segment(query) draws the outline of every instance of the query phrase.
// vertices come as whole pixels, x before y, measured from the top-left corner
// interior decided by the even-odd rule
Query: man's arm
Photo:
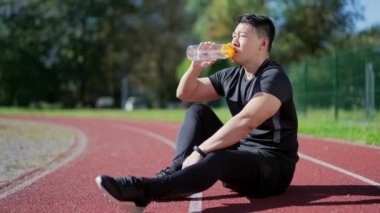
[[[212,136],[202,143],[199,147],[203,152],[207,153],[228,147],[234,144],[249,133],[252,130],[258,127],[259,125],[272,116],[278,111],[281,105],[280,100],[276,97],[268,93],[262,92],[255,95],[248,103],[241,112],[232,118],[221,128]],[[193,152],[185,161],[183,164],[183,168],[184,168],[198,162],[202,158],[197,152]]]
[[[199,65],[195,64],[200,62],[198,62],[193,62],[189,68],[186,72],[182,77],[178,86],[176,93],[177,97],[183,101],[189,102],[202,101],[209,101],[217,99],[220,97],[215,90],[209,78],[199,78],[203,68]]]
[[[183,76],[182,76],[176,91],[176,96],[183,101],[189,102],[202,101],[208,101],[215,100],[220,98],[210,81],[209,78],[198,78],[203,70],[213,64],[216,61],[192,61],[191,65]],[[203,49],[211,48],[214,44],[210,42],[202,42],[199,47]]]

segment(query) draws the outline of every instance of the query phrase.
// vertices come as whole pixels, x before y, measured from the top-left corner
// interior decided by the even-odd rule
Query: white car
[[[149,108],[149,107],[148,103],[146,99],[142,97],[129,97],[126,102],[124,108],[127,111],[131,111],[135,109],[145,109]]]

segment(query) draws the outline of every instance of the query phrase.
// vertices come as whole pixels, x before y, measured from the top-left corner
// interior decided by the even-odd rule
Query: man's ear
[[[268,46],[269,42],[268,38],[264,37],[265,38],[262,38],[260,45],[260,50],[264,49],[264,50],[268,49]]]

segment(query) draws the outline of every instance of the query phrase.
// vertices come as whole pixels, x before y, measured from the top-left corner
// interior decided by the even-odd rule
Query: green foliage
[[[17,5],[12,1],[0,4],[0,26],[0,46],[2,50],[0,54],[0,104],[13,105],[27,105],[32,102],[44,101],[55,102],[69,102],[72,107],[77,102],[87,105],[91,104],[97,96],[110,95],[118,99],[120,95],[120,80],[122,76],[128,75],[132,88],[143,89],[150,91],[156,91],[160,96],[157,101],[163,102],[174,98],[172,91],[176,84],[174,72],[177,65],[181,59],[184,51],[184,44],[188,39],[188,26],[191,19],[185,10],[184,3],[172,0],[152,1],[117,0],[113,1],[86,0],[82,1],[65,0],[59,1],[38,0],[26,1]]]
[[[194,10],[202,12],[198,17],[197,21],[194,27],[194,31],[197,38],[201,40],[206,41],[210,40],[216,42],[227,42],[231,40],[231,35],[234,29],[235,24],[233,18],[239,15],[250,13],[268,14],[267,6],[265,0],[243,0],[239,1],[217,0],[211,0],[213,1],[208,1],[207,6],[202,9],[198,7],[192,7]],[[192,5],[195,3],[189,3]]]
[[[78,99],[84,98],[85,88],[85,83],[89,83],[87,76],[86,69],[92,69],[94,74],[98,72],[99,61],[88,60],[99,46],[94,32],[96,27],[94,23],[90,23],[91,17],[96,15],[97,11],[89,11],[89,1],[57,1],[40,0],[38,1],[28,1],[16,7],[12,0],[2,8],[8,8],[8,13],[1,14],[4,25],[9,33],[1,39],[0,44],[3,50],[0,57],[1,83],[0,90],[2,94],[1,100],[2,104],[26,105],[32,102],[43,101],[56,101],[60,99],[64,103],[66,98]],[[95,1],[90,8],[96,8]],[[85,48],[91,46],[92,50]]]
[[[183,75],[187,70],[191,63],[191,61],[187,59],[184,59],[177,68],[176,77],[177,80],[179,81]]]
[[[75,1],[71,0],[52,1],[46,0],[32,1],[0,1],[0,104],[27,106],[43,102],[58,103],[64,107],[72,107],[76,105],[90,106],[98,96],[113,96],[116,100],[120,100],[121,78],[127,75],[130,85],[130,93],[141,91],[145,93],[156,94],[155,99],[161,107],[167,102],[176,100],[174,94],[178,79],[177,75],[187,69],[185,62],[177,68],[184,59],[186,46],[201,41],[229,42],[235,25],[233,18],[244,13],[258,13],[273,16],[278,32],[274,46],[273,57],[284,65],[303,60],[308,57],[316,56],[351,45],[374,44],[380,40],[378,27],[357,34],[350,31],[354,26],[353,22],[360,18],[360,9],[356,0],[337,0],[327,1],[305,0],[243,0],[239,1],[217,0],[180,1],[170,0],[151,1],[119,0],[110,1],[94,0]],[[219,62],[203,73],[210,74],[232,64],[228,60]]]
[[[53,92],[56,88],[55,84],[58,78],[43,66],[43,58],[46,54],[44,47],[50,43],[49,30],[55,29],[44,29],[44,26],[48,21],[55,22],[55,16],[43,16],[38,19],[34,19],[35,16],[50,7],[49,1],[31,2],[29,9],[12,7],[11,2],[7,4],[9,10],[17,10],[20,15],[8,14],[4,13],[3,17],[0,20],[1,25],[0,32],[0,45],[1,49],[0,54],[0,93],[2,100],[14,104],[25,104],[34,99],[49,99],[49,93]],[[36,83],[37,78],[42,82],[46,82],[46,85]],[[42,91],[46,91],[43,96]]]
[[[274,56],[281,61],[286,64],[313,56],[319,56],[340,46],[342,46],[342,42],[351,34],[354,27],[355,20],[362,19],[361,10],[356,0],[335,0],[327,1],[305,0],[291,0],[289,1],[279,1],[283,10],[278,11],[277,18],[278,16],[278,33],[275,41]]]
[[[346,44],[346,48],[348,46],[354,47],[366,45],[374,45],[379,43],[380,41],[380,23],[379,25],[375,25],[358,33],[358,34],[351,36],[351,37],[347,46]]]

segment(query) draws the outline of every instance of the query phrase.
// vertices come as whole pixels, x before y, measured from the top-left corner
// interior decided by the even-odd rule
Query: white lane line
[[[175,142],[159,134],[140,128],[133,127],[127,126],[114,125],[116,128],[123,129],[131,130],[135,132],[141,133],[141,134],[149,136],[156,139],[161,142],[167,145],[168,145],[174,149],[175,149]],[[202,212],[202,192],[194,194],[191,197],[190,195],[191,200],[189,206],[188,212],[191,213],[198,213]]]
[[[72,132],[74,132],[75,136],[74,143],[77,142],[73,148],[69,152],[69,156],[65,156],[64,159],[59,158],[58,160],[54,160],[46,166],[42,167],[43,171],[21,183],[7,191],[3,192],[5,193],[0,194],[0,199],[4,198],[29,186],[41,178],[46,176],[64,166],[77,157],[86,149],[87,143],[87,138],[83,132],[78,129],[73,127],[63,126],[62,125],[49,123],[50,124],[48,125],[53,125],[58,127],[67,129]],[[42,122],[44,123],[48,123],[49,122]]]
[[[135,132],[141,133],[141,134],[149,136],[153,138],[157,139],[165,144],[170,146],[171,148],[175,149],[175,142],[159,134],[140,128],[133,127],[127,126],[123,126],[115,125],[115,127],[120,128],[125,128],[131,130]]]
[[[349,176],[357,179],[368,184],[380,189],[380,183],[378,183],[374,181],[357,174],[344,169],[331,164],[309,156],[301,153],[299,152],[298,154],[302,159],[310,161],[314,163],[325,167],[339,172]]]
[[[380,148],[380,146],[373,145],[369,144],[362,144],[359,142],[352,142],[338,139],[323,137],[319,137],[307,135],[299,134],[299,135],[302,141],[302,138],[308,139],[321,140],[324,142],[329,143],[342,144],[350,146],[354,146],[364,148],[379,150]]]
[[[189,206],[188,212],[191,213],[201,213],[202,211],[202,192],[201,192],[194,194],[190,196],[191,200]]]

